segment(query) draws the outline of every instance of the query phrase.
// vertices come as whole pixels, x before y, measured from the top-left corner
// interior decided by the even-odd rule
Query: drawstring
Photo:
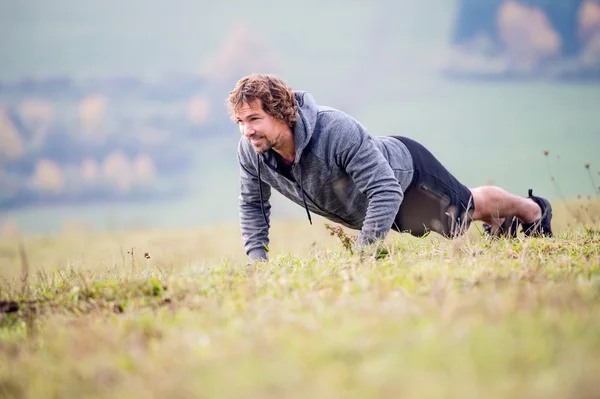
[[[259,192],[262,212],[266,223],[268,227],[270,227],[265,211],[263,201],[262,185],[261,174],[261,169],[260,154],[257,154],[258,168]],[[299,164],[300,178],[300,185],[304,207],[306,211],[310,223],[312,226],[312,218],[306,203],[305,194],[303,187],[302,176],[302,169]]]
[[[300,185],[302,196],[303,203],[308,216],[309,221],[312,226],[312,221],[310,213],[306,203],[305,197],[305,193],[303,188],[302,173],[302,168],[298,165],[300,173]]]
[[[259,192],[260,198],[261,208],[267,227],[271,228],[270,227],[266,214],[264,207],[263,198],[262,186],[260,160],[260,154],[257,154],[258,168]]]

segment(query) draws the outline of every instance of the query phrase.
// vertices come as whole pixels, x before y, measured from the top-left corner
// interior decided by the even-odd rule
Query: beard
[[[267,138],[263,136],[259,140],[255,142],[251,141],[252,146],[256,153],[261,154],[263,154],[267,152],[273,147],[273,143],[270,142]]]

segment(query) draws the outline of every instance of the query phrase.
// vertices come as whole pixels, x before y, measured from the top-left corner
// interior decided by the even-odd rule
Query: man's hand
[[[357,254],[362,258],[373,258],[377,260],[385,258],[389,255],[389,251],[387,246],[383,240],[378,240],[372,244],[366,245],[356,245],[353,251]]]

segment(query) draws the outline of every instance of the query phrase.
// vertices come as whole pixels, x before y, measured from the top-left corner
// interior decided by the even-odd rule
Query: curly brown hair
[[[255,100],[260,100],[264,111],[268,114],[288,124],[288,126],[292,127],[297,117],[297,112],[298,106],[292,90],[282,79],[274,75],[266,74],[251,74],[240,79],[233,90],[229,94],[227,107],[230,111],[230,118],[235,121],[235,114],[238,109],[245,104],[249,104]]]

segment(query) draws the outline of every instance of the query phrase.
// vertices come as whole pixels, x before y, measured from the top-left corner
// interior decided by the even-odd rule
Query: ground
[[[434,234],[421,239],[393,232],[387,240],[387,255],[349,254],[340,238],[355,231],[344,230],[332,236],[321,219],[311,227],[305,222],[281,222],[274,224],[271,261],[248,266],[243,254],[236,226],[194,230],[105,233],[0,240],[0,308],[0,397],[15,398],[85,397],[90,398],[166,397],[277,398],[384,397],[599,398],[600,352],[600,206],[592,200],[583,199],[557,212],[554,238],[493,239],[481,235],[477,224],[465,236],[450,242]]]

